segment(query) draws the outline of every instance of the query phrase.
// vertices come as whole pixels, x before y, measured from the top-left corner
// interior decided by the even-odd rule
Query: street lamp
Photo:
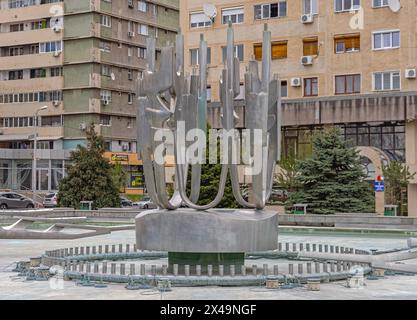
[[[48,109],[48,106],[44,106],[36,110],[35,114],[34,123],[34,139],[33,152],[32,173],[32,188],[34,205],[36,206],[36,201],[37,181],[37,138],[38,132],[37,134],[38,122],[38,118],[39,112],[43,111]]]

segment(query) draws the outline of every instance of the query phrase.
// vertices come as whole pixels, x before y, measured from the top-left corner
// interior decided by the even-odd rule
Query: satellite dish
[[[115,78],[116,78],[114,73],[111,73],[111,78],[114,82]]]
[[[388,5],[391,11],[395,12],[395,13],[400,11],[401,7],[401,5],[400,0],[388,0]]]
[[[217,15],[217,11],[216,6],[210,3],[205,3],[203,7],[204,14],[211,19],[214,19]]]

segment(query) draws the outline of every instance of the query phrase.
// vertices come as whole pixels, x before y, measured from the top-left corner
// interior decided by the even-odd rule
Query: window
[[[237,57],[241,63],[244,59],[244,45],[242,44],[238,45],[237,44],[234,48],[235,53],[235,57]],[[222,47],[222,60],[224,64],[227,58],[227,47]]]
[[[24,48],[22,47],[13,47],[9,48],[9,56],[16,56],[23,55],[24,52]]]
[[[387,7],[389,4],[388,5],[388,0],[373,0],[373,6],[372,4],[373,8]]]
[[[316,36],[315,38],[311,38],[303,39],[303,55],[306,56],[314,56],[318,55],[318,39]]]
[[[212,25],[212,22],[210,18],[206,16],[203,12],[199,12],[195,13],[191,13],[190,16],[190,27],[193,28],[201,28],[208,27]]]
[[[111,27],[111,17],[107,15],[101,15],[101,25],[107,27]]]
[[[48,20],[35,21],[31,23],[31,28],[32,30],[45,29],[50,27],[50,19]]]
[[[337,36],[334,38],[335,48],[335,53],[339,53],[356,52],[360,51],[360,34],[355,34],[351,35],[345,35]]]
[[[318,0],[303,0],[303,13],[306,14],[318,14]]]
[[[281,97],[286,98],[284,97],[288,97],[288,82],[286,80],[282,80],[281,83],[280,88],[281,86]]]
[[[318,78],[305,78],[304,81],[304,96],[307,97],[314,96],[318,96]]]
[[[109,115],[101,115],[100,118],[100,125],[103,126],[111,126],[111,116]]]
[[[257,20],[267,19],[287,16],[287,1],[280,1],[280,2],[268,4],[255,5],[254,8],[254,19]]]
[[[30,77],[33,78],[42,78],[46,77],[46,69],[40,68],[38,69],[31,69],[30,72]]]
[[[139,47],[138,50],[138,57],[142,59],[146,59],[147,57],[147,49],[145,48]]]
[[[133,50],[131,46],[128,46],[128,57],[131,57],[133,54]]]
[[[45,117],[41,117],[41,126],[44,127],[58,127],[62,126],[61,116],[43,116]]]
[[[102,65],[101,68],[101,74],[104,76],[110,77],[111,75],[111,66],[107,65]]]
[[[31,45],[30,48],[30,54],[38,54],[39,52],[39,44],[34,44],[36,45]]]
[[[107,90],[101,90],[100,95],[101,101],[104,101],[111,102],[111,91]]]
[[[272,42],[271,45],[271,53],[272,59],[280,59],[287,58],[287,41],[281,41],[277,42]],[[254,51],[255,59],[260,61],[261,59],[262,61],[262,44],[255,44],[254,47]]]
[[[18,24],[14,24],[10,25],[10,32],[17,32],[24,31],[24,24],[22,23]]]
[[[394,71],[396,72],[382,72],[374,73],[373,77],[374,81],[374,90],[377,91],[400,90],[400,84],[401,80],[400,76],[400,72]]]
[[[360,7],[360,0],[335,0],[335,12],[341,12],[354,10],[358,10]]]
[[[18,70],[14,71],[9,71],[8,80],[19,80],[23,79],[23,70]]]
[[[211,102],[212,100],[212,90],[211,86],[208,86],[207,89],[207,102]]]
[[[190,61],[191,65],[199,65],[199,59],[200,61],[199,54],[199,49],[190,49]],[[209,46],[207,49],[207,64],[211,64],[211,49]]]
[[[238,7],[240,8],[234,8],[226,9],[222,10],[222,22],[223,24],[227,24],[230,22],[234,23],[232,24],[236,24],[243,23],[244,21],[244,8],[242,7]]]
[[[138,11],[145,12],[147,12],[148,7],[147,6],[147,2],[145,1],[138,1]]]
[[[361,77],[358,73],[354,75],[344,75],[336,76],[335,79],[335,94],[347,94],[360,93],[361,85]]]
[[[399,48],[400,46],[400,32],[399,30],[397,31],[388,31],[374,32],[373,35],[373,49],[375,50],[379,50],[395,48]]]
[[[148,26],[143,24],[139,24],[138,27],[138,33],[142,35],[148,36],[149,34]]]
[[[60,52],[62,51],[62,42],[60,41],[54,41],[50,42],[40,43],[39,50],[40,53]]]
[[[61,67],[54,67],[50,69],[50,76],[53,77],[63,76],[63,68]]]
[[[128,103],[129,105],[133,104],[134,94],[132,93],[128,93]]]

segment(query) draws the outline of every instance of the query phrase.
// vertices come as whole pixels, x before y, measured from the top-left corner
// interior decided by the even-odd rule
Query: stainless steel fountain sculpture
[[[148,38],[148,66],[139,85],[138,132],[138,141],[140,157],[143,161],[146,186],[150,196],[160,209],[140,214],[136,219],[138,248],[149,250],[165,250],[170,252],[170,264],[207,260],[209,264],[242,262],[244,252],[277,249],[277,218],[275,213],[263,210],[271,194],[275,167],[280,155],[281,107],[279,92],[279,82],[276,76],[271,81],[271,34],[265,25],[263,40],[262,75],[259,77],[258,62],[254,60],[250,61],[245,74],[246,128],[253,132],[258,129],[262,134],[262,155],[263,161],[260,172],[252,176],[252,202],[245,200],[240,189],[238,165],[233,163],[233,145],[229,140],[228,163],[222,163],[220,183],[217,196],[208,205],[198,205],[202,168],[201,164],[191,164],[184,158],[176,140],[174,141],[175,169],[175,190],[173,196],[169,197],[166,187],[166,165],[156,163],[154,153],[160,142],[155,141],[154,136],[158,130],[167,129],[177,136],[179,123],[185,123],[185,131],[196,129],[206,131],[207,123],[207,43],[201,35],[199,54],[199,73],[187,77],[184,70],[184,37],[180,34],[176,36],[176,47],[166,47],[161,49],[159,70],[156,70],[155,54],[156,42],[154,38]],[[227,33],[227,55],[220,81],[220,91],[223,129],[227,131],[234,130],[238,119],[234,109],[234,101],[240,91],[240,61],[235,57],[233,28],[230,24]],[[229,172],[231,178],[233,193],[238,203],[245,208],[240,210],[214,209],[222,200]],[[187,196],[186,183],[190,165],[191,167],[191,194]],[[251,136],[250,153],[254,152],[255,137]],[[186,142],[184,148],[190,147]],[[217,261],[211,261],[216,257]]]

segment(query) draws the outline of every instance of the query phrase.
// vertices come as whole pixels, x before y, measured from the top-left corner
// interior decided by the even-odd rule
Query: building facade
[[[179,22],[178,0],[157,0],[153,1],[127,0],[0,0],[0,189],[32,190],[32,162],[35,130],[37,134],[37,189],[41,191],[56,190],[60,179],[64,176],[71,149],[85,142],[85,130],[91,123],[95,124],[97,132],[105,138],[108,158],[112,161],[112,155],[122,153],[131,159],[131,155],[136,156],[136,101],[135,94],[137,81],[141,76],[146,64],[146,38],[151,35],[157,36],[157,47],[174,41]],[[121,161],[138,181],[137,175],[141,170],[135,161]],[[132,191],[144,189],[137,183],[130,183]]]
[[[211,105],[209,111],[212,126],[221,127],[220,121],[219,94],[219,80],[225,55],[226,29],[230,20],[233,24],[235,35],[235,53],[241,62],[241,85],[243,89],[245,67],[251,58],[260,59],[262,55],[262,33],[265,22],[272,33],[272,45],[273,73],[279,74],[283,103],[283,155],[304,158],[312,153],[311,138],[313,131],[328,126],[336,126],[340,128],[344,137],[365,154],[377,153],[382,163],[397,159],[408,164],[413,172],[417,172],[417,35],[416,31],[417,15],[417,3],[413,0],[401,0],[400,8],[389,7],[387,0],[283,0],[279,1],[237,0],[214,0],[209,2],[216,7],[217,15],[213,18],[206,16],[203,10],[207,0],[180,0],[180,13],[181,29],[185,35],[187,67],[190,71],[198,66],[198,50],[200,34],[203,33],[208,43],[210,64],[208,77]],[[417,217],[417,176],[408,187],[408,215]],[[364,159],[371,181],[381,169],[379,165],[369,159]],[[240,116],[240,126],[245,127],[243,97],[236,97],[236,110]]]

